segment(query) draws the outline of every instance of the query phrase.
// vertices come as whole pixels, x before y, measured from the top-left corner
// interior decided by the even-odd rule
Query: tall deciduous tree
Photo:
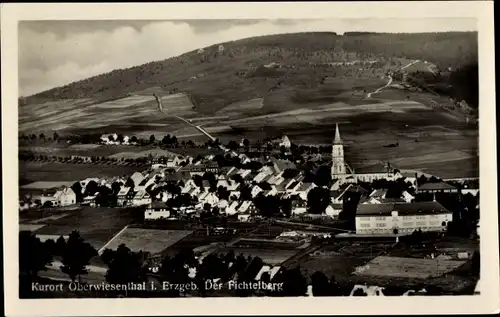
[[[63,250],[61,271],[66,274],[70,277],[72,281],[76,281],[77,276],[79,280],[81,276],[88,273],[86,266],[90,264],[91,258],[98,255],[96,249],[88,243],[84,242],[84,239],[80,235],[78,231],[73,231],[69,236],[65,249]]]
[[[146,280],[146,276],[138,255],[132,252],[125,244],[121,244],[116,251],[108,251],[102,255],[102,259],[106,262],[109,268],[106,274],[106,282],[113,284],[123,284],[131,282],[139,283]]]
[[[328,189],[319,187],[314,187],[308,194],[308,199],[307,203],[309,212],[315,214],[320,214],[324,213],[330,202],[330,194]]]

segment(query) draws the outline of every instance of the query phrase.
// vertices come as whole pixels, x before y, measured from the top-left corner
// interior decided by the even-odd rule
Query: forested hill
[[[89,98],[99,99],[116,98],[137,91],[157,87],[167,92],[178,91],[188,93],[198,107],[220,108],[221,105],[257,97],[270,92],[284,90],[291,87],[309,89],[319,85],[325,77],[336,78],[355,78],[361,74],[356,70],[335,71],[327,70],[325,66],[335,62],[355,61],[378,61],[369,67],[373,78],[380,78],[374,69],[400,63],[402,59],[417,59],[434,64],[441,70],[450,69],[460,72],[460,68],[477,66],[477,32],[418,33],[406,34],[355,32],[339,35],[328,32],[310,32],[254,37],[215,45],[183,54],[179,56],[126,69],[117,70],[43,92],[25,99],[27,103],[58,99]],[[262,68],[269,63],[278,63],[280,68]],[[464,76],[454,76],[458,79],[456,84],[462,85]]]

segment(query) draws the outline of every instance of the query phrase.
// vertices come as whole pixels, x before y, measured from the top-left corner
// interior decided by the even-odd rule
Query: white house
[[[271,189],[269,190],[265,190],[264,193],[265,196],[274,196],[278,194],[278,192],[276,186],[272,185],[271,184]]]
[[[245,201],[238,207],[237,212],[243,214],[249,212],[252,206],[253,206],[253,202],[251,201]]]
[[[238,206],[241,204],[237,201],[233,201],[225,210],[225,213],[229,215],[233,215],[237,213],[238,211]]]
[[[244,179],[251,174],[251,170],[247,169],[239,169],[241,170],[237,173],[240,174],[243,179]]]
[[[299,188],[295,191],[303,200],[307,200],[308,193],[314,188],[317,187],[314,183],[302,183]]]
[[[155,219],[166,218],[170,217],[170,210],[167,205],[163,202],[153,202],[146,208],[145,213],[145,219],[148,220]]]
[[[132,201],[132,205],[137,206],[141,206],[151,204],[152,200],[149,194],[144,190],[139,190],[135,195]]]
[[[264,181],[264,179],[272,174],[272,172],[268,170],[263,170],[265,171],[261,171],[254,177],[253,181],[257,183]]]
[[[57,205],[62,206],[67,206],[71,205],[76,204],[76,195],[74,191],[70,188],[65,188],[57,191],[54,196]]]
[[[217,207],[220,209],[218,210],[224,211],[228,206],[229,208],[229,202],[227,200],[223,199],[221,201],[220,199],[217,205]]]
[[[452,221],[452,212],[443,207],[440,203],[434,201],[432,202],[404,203],[358,204],[355,222],[356,224],[356,234],[411,234],[414,230],[419,229],[423,231],[445,231],[449,222]]]
[[[230,196],[228,197],[236,197],[234,198],[239,199],[241,195],[241,191],[239,190],[234,190],[230,191]]]
[[[259,185],[254,185],[252,188],[251,192],[252,198],[254,198],[259,194],[264,191]]]
[[[202,193],[199,197],[199,203],[201,203],[203,207],[203,205],[208,203],[209,205],[213,207],[218,204],[219,200],[219,199],[214,193],[204,192],[206,193]]]
[[[284,135],[281,140],[279,144],[280,148],[282,146],[288,149],[289,148],[291,147],[291,143],[289,139],[286,135]]]
[[[326,215],[330,216],[331,217],[338,217],[339,215],[342,210],[342,204],[334,204],[332,203],[328,205],[325,211]]]
[[[410,203],[414,201],[415,197],[406,191],[405,190],[402,194],[402,198],[408,203]]]

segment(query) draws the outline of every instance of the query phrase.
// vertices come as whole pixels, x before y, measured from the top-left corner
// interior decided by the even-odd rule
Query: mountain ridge
[[[396,33],[347,32],[342,35],[331,32],[303,32],[260,36],[225,42],[190,51],[177,56],[122,69],[118,69],[38,93],[24,98],[22,104],[54,100],[92,98],[98,101],[120,98],[147,89],[158,88],[159,93],[166,94],[181,92],[187,93],[200,112],[212,112],[232,103],[265,96],[277,91],[309,89],[327,89],[321,84],[325,77],[334,78],[340,83],[346,79],[359,80],[361,86],[365,85],[363,80],[370,79],[378,85],[379,74],[373,69],[386,71],[385,65],[399,59],[419,59],[431,62],[441,69],[448,67],[455,69],[477,63],[477,32]],[[331,62],[348,62],[354,60],[367,61],[376,60],[377,66],[369,69],[373,74],[359,75],[359,71],[339,69],[319,71]],[[270,63],[280,63],[280,68],[263,68]],[[336,83],[329,88],[345,90]]]

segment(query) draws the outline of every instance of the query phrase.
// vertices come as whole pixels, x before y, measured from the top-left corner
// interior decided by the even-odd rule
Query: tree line
[[[259,256],[236,255],[232,250],[226,253],[210,253],[200,260],[191,249],[184,249],[174,254],[168,254],[155,260],[145,251],[134,252],[123,243],[115,250],[105,249],[100,256],[100,260],[107,266],[106,273],[102,277],[107,283],[114,284],[140,283],[144,282],[180,284],[195,283],[197,290],[169,289],[154,292],[150,289],[143,291],[130,290],[102,292],[103,297],[126,296],[131,297],[179,297],[188,295],[205,297],[214,295],[213,290],[207,289],[207,281],[218,279],[225,284],[230,281],[241,282],[254,282],[257,274],[265,263]],[[60,262],[59,271],[68,277],[68,281],[86,283],[82,278],[90,272],[91,260],[99,255],[94,247],[84,240],[77,231],[71,232],[66,240],[63,236],[55,240],[47,240],[43,242],[31,232],[22,230],[19,234],[19,254],[20,298],[33,298],[32,283],[42,280],[38,273],[48,270],[50,265]],[[321,271],[316,271],[307,278],[299,266],[293,267],[282,267],[271,280],[269,272],[263,273],[260,278],[261,282],[281,283],[281,288],[273,290],[221,290],[224,295],[241,297],[254,296],[307,296],[310,284],[313,296],[350,296],[355,283],[349,280],[338,282],[334,274],[329,278]],[[402,295],[409,287],[388,286],[384,290],[385,295]],[[479,254],[475,252],[470,265],[470,272],[478,274],[480,263]],[[416,232],[403,243],[418,244],[425,240],[422,233]],[[438,295],[442,293],[439,287],[427,285],[428,295]],[[363,291],[357,291],[352,296],[367,296]],[[159,269],[151,271],[155,266]]]

